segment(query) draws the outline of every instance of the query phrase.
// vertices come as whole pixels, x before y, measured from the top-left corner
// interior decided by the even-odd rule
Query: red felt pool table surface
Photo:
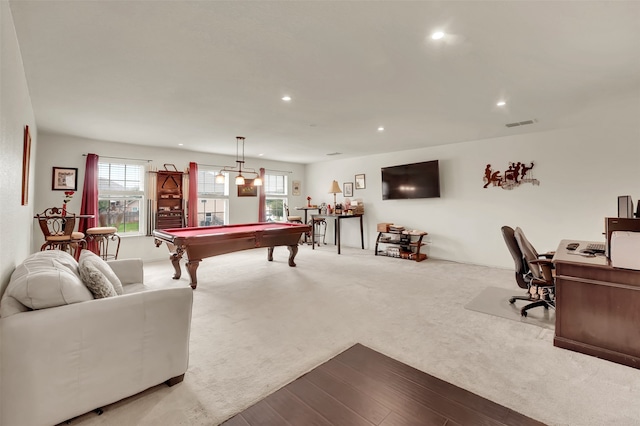
[[[294,258],[298,250],[298,242],[303,233],[311,231],[309,224],[261,222],[256,223],[202,227],[158,229],[153,231],[156,246],[160,246],[164,241],[171,252],[170,258],[175,270],[174,279],[179,279],[181,275],[180,260],[185,252],[188,258],[187,267],[190,275],[192,288],[196,289],[197,283],[196,271],[200,261],[204,258],[253,248],[266,247],[269,261],[273,260],[273,250],[275,246],[287,246],[289,250],[289,266],[295,266]]]
[[[183,238],[212,236],[219,235],[247,233],[274,230],[280,230],[284,229],[297,230],[301,224],[289,223],[280,223],[266,222],[264,223],[257,223],[233,225],[227,225],[203,227],[171,228],[169,229],[157,230],[175,237]]]

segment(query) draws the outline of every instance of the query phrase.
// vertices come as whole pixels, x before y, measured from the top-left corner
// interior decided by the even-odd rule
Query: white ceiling
[[[306,163],[552,129],[593,102],[640,91],[640,1],[484,1],[410,2],[388,1],[19,1],[10,2],[39,130],[103,140],[176,148],[235,155],[237,135],[246,137],[246,156]],[[537,119],[534,125],[506,128],[506,123]],[[444,40],[434,41],[428,36],[436,29],[448,33]],[[500,98],[507,101],[505,108],[495,106]],[[286,94],[294,99],[287,103],[280,99]],[[343,155],[327,157],[334,151]]]

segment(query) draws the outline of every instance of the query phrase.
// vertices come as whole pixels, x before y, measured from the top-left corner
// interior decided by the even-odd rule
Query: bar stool
[[[314,231],[315,241],[312,241],[312,244],[316,244],[320,247],[320,237],[322,237],[322,243],[326,245],[326,239],[325,241],[327,224],[325,218],[319,217],[317,218],[313,218],[309,220],[308,224],[315,227]]]
[[[303,223],[302,218],[301,216],[291,216],[290,213],[288,205],[285,204],[284,207],[286,211],[287,222],[292,223],[298,223],[302,224]]]
[[[120,237],[117,233],[117,227],[94,227],[86,229],[86,238],[87,242],[92,241],[96,241],[98,248],[98,255],[102,257],[104,260],[113,259],[117,259],[120,245]],[[113,241],[116,242],[116,249],[114,254],[109,254],[109,241]]]

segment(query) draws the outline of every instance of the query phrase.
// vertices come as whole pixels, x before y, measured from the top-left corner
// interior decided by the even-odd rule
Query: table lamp
[[[336,194],[338,193],[342,193],[342,191],[340,189],[338,182],[335,180],[333,180],[331,188],[329,192],[334,194],[334,208],[335,210],[336,202]]]

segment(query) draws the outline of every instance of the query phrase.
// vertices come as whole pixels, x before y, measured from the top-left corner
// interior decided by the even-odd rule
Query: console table
[[[640,271],[613,268],[606,256],[584,257],[579,255],[580,250],[586,248],[588,241],[562,240],[555,253],[553,260],[556,272],[556,318],[554,346],[579,352],[640,369],[640,329],[638,322],[640,315]],[[576,251],[567,250],[567,243],[580,243]]]
[[[312,220],[316,218],[334,219],[335,224],[334,231],[334,240],[337,246],[338,254],[341,254],[340,233],[340,221],[344,219],[350,219],[359,218],[360,222],[361,249],[364,249],[363,217],[363,214],[353,214],[349,215],[345,214],[312,214]],[[315,226],[312,226],[312,249],[315,249]]]

